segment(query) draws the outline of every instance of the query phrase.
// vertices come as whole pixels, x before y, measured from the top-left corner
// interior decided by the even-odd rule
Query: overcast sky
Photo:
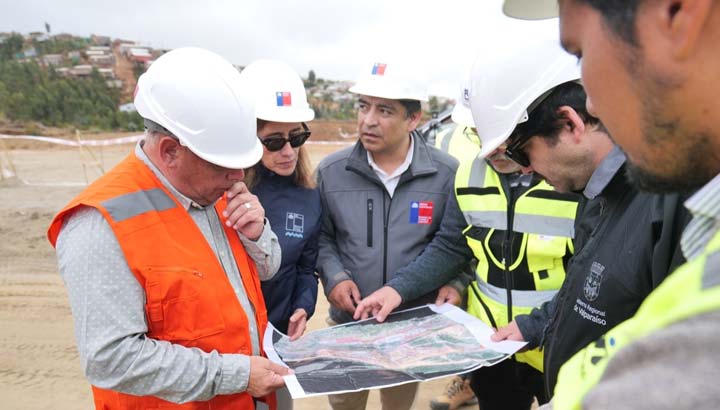
[[[430,93],[455,98],[459,92],[460,79],[483,46],[499,46],[506,37],[520,36],[534,25],[557,25],[556,21],[522,22],[504,17],[501,12],[501,0],[316,0],[309,1],[275,0],[130,0],[115,1],[95,0],[0,0],[0,31],[44,31],[44,22],[49,22],[53,34],[64,32],[84,36],[96,34],[137,41],[157,48],[175,48],[183,46],[197,46],[213,50],[237,65],[246,65],[259,58],[274,58],[286,61],[305,77],[311,68],[318,77],[339,80],[353,80],[373,62],[388,57],[417,60],[419,68],[425,71],[430,81]]]

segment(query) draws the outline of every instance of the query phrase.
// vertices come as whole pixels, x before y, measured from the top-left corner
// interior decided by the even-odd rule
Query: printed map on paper
[[[270,360],[292,368],[296,374],[284,378],[293,399],[319,395],[355,391],[433,379],[466,372],[480,367],[493,365],[505,359],[523,347],[525,343],[508,341],[497,343],[489,341],[493,330],[476,318],[452,305],[427,305],[422,307],[392,313],[383,324],[373,319],[345,324],[311,332],[293,342],[269,324],[264,336],[264,349]]]

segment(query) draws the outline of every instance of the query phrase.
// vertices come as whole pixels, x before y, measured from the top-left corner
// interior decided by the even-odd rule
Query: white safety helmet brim
[[[457,103],[455,105],[451,113],[451,118],[453,122],[462,126],[473,128],[475,128],[475,123],[473,118],[470,104],[471,86],[471,70],[466,70],[462,81]]]
[[[238,71],[227,61],[215,53],[199,48],[188,47],[173,50],[158,58],[144,74],[139,77],[134,103],[139,115],[164,127],[200,158],[213,164],[230,169],[241,169],[250,167],[258,162],[262,156],[262,145],[257,137],[254,104],[247,90],[242,87]]]
[[[462,126],[473,128],[475,128],[475,125],[471,110],[461,102],[455,104],[451,113],[451,118],[453,122]]]
[[[252,90],[257,118],[265,121],[289,123],[312,121],[315,117],[315,112],[309,105],[305,88],[302,79],[287,63],[278,60],[262,59],[253,62],[243,69],[240,76],[248,88]]]
[[[292,108],[289,107],[283,110],[276,109],[270,110],[264,110],[261,108],[256,109],[256,115],[258,119],[275,122],[289,123],[304,122],[312,121],[315,117],[315,111],[309,108],[302,108],[298,107]]]
[[[557,17],[559,13],[558,8],[558,0],[505,0],[503,6],[503,13],[510,17],[526,20],[539,20]]]
[[[393,89],[389,87],[377,86],[370,86],[366,84],[349,88],[349,92],[360,95],[395,100],[407,100],[428,101],[429,99],[427,94],[408,92],[402,89]]]
[[[255,138],[259,142],[253,145],[248,153],[247,151],[241,158],[235,153],[229,152],[225,154],[221,153],[216,153],[212,155],[204,155],[195,151],[192,147],[188,146],[188,148],[201,158],[220,167],[237,170],[250,168],[256,164],[261,160],[263,153],[263,149],[259,139],[256,135]]]

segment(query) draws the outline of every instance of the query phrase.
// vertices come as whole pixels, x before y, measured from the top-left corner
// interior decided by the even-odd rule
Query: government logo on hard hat
[[[603,265],[597,262],[593,262],[591,266],[591,270],[589,274],[586,278],[584,286],[584,295],[587,301],[594,301],[599,296],[600,288],[603,276],[603,271],[606,269]]]
[[[372,75],[379,75],[381,76],[385,74],[385,69],[386,71],[387,64],[383,63],[375,63],[373,66],[372,71]]]
[[[277,106],[291,106],[292,103],[291,94],[290,92],[282,92],[278,91],[277,93],[276,91],[276,102]]]

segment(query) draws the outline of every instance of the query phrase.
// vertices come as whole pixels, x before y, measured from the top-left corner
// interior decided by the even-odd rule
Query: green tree
[[[307,87],[311,87],[315,85],[316,83],[316,75],[314,71],[315,70],[310,69],[308,73],[307,79],[305,82],[305,86]]]
[[[22,51],[24,42],[23,37],[17,33],[13,33],[3,41],[0,45],[0,61],[6,61],[14,59],[15,55]]]
[[[120,113],[117,108],[120,98],[120,91],[107,86],[104,79],[96,69],[88,78],[66,78],[58,75],[52,69],[46,70],[33,62],[23,63],[1,60],[0,65],[0,117],[25,123],[34,121],[53,126],[70,126],[83,129],[94,128],[107,130],[114,129],[141,130],[142,123],[137,114]]]

